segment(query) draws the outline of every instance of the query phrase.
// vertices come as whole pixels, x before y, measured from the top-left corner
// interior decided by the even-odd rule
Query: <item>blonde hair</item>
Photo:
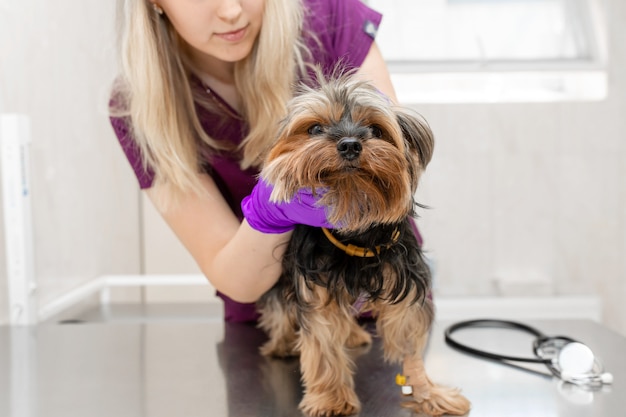
[[[228,149],[234,152],[233,146],[211,137],[203,130],[196,112],[195,103],[218,111],[210,101],[195,94],[190,84],[190,76],[196,72],[189,58],[185,55],[183,43],[165,15],[156,14],[148,0],[118,0],[118,13],[121,73],[115,85],[110,111],[112,116],[130,118],[131,134],[142,154],[144,168],[150,167],[155,172],[155,182],[174,192],[191,190],[199,194],[204,192],[197,175],[208,153]],[[306,75],[306,61],[308,52],[302,41],[303,7],[301,0],[266,0],[261,30],[249,56],[235,64],[235,85],[242,101],[242,114],[249,125],[249,132],[240,147],[242,169],[259,166],[275,139],[278,121],[284,116],[287,101],[292,97],[296,77]]]

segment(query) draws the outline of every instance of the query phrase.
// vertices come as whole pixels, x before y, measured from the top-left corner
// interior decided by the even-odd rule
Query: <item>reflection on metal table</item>
[[[0,326],[0,415],[15,417],[189,417],[198,416],[225,417],[300,416],[297,406],[302,396],[297,359],[285,360],[263,358],[257,351],[266,336],[252,325],[225,324],[215,319],[202,322],[154,322],[115,324],[90,323],[13,328]],[[436,323],[426,355],[426,367],[432,379],[439,383],[459,387],[472,403],[471,416],[482,417],[533,416],[602,417],[623,416],[626,403],[626,339],[591,321],[530,321],[546,334],[564,334],[587,343],[614,376],[614,384],[596,392],[581,390],[556,380],[462,354],[445,345],[442,332],[449,323]],[[362,402],[361,416],[412,416],[411,412],[401,407],[402,396],[394,378],[400,367],[383,363],[379,338],[375,338],[372,346],[357,357],[356,390]],[[493,350],[519,355],[531,354],[530,337],[500,329],[481,329],[464,335],[466,341]]]

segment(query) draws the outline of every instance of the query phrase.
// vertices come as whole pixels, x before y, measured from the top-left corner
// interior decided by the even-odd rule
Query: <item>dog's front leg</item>
[[[470,410],[470,402],[460,394],[458,390],[435,384],[431,381],[426,373],[422,356],[428,337],[434,313],[431,299],[426,299],[423,304],[410,302],[410,296],[405,300],[396,304],[384,304],[378,307],[377,328],[383,339],[385,358],[393,362],[403,362],[403,374],[406,379],[406,384],[412,387],[412,401],[408,401],[402,404],[415,411],[438,417],[443,414],[464,415]]]
[[[299,348],[301,356],[301,364],[302,378],[305,391],[303,399],[300,404],[300,408],[304,413],[314,416],[348,415],[356,413],[360,410],[360,403],[354,389],[354,364],[346,348],[346,343],[351,331],[351,324],[352,318],[349,311],[338,306],[335,302],[327,303],[327,293],[322,287],[315,287],[307,296],[307,306],[300,314],[300,329]]]

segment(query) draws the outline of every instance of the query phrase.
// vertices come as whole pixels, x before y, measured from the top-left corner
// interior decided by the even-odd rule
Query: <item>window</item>
[[[605,26],[603,16],[603,0],[367,0],[368,5],[385,14],[377,38],[389,67],[401,101],[515,101],[594,100],[601,99],[606,95],[605,52]]]

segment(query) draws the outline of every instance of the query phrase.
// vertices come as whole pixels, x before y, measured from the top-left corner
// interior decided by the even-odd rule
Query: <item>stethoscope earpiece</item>
[[[614,379],[612,374],[608,372],[605,372],[600,375],[601,382],[604,384],[612,384]]]

